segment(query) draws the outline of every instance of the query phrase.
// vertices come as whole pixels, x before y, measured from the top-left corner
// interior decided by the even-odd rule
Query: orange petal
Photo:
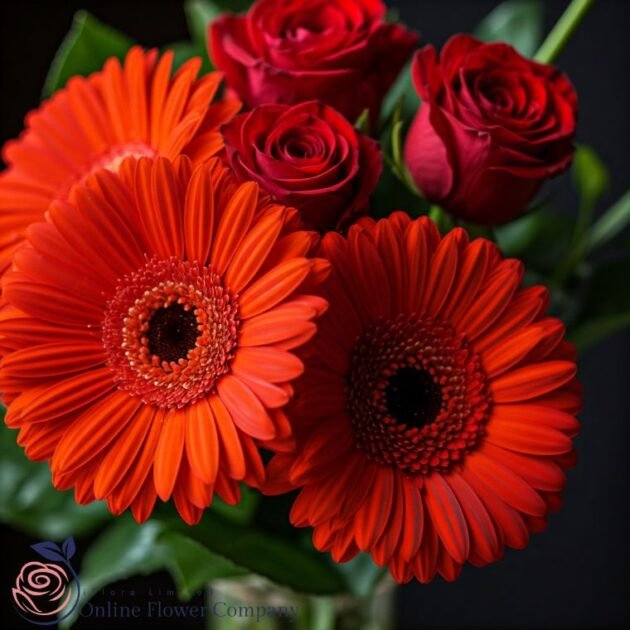
[[[229,476],[234,479],[239,480],[245,476],[246,470],[246,465],[240,439],[232,418],[229,411],[218,396],[216,395],[210,397],[208,401],[213,413],[220,442],[220,458],[222,465]]]
[[[462,563],[467,560],[470,549],[470,540],[468,528],[462,509],[453,491],[440,474],[433,474],[424,478],[425,498],[426,504],[437,533],[444,546],[449,553],[457,562]]]
[[[99,467],[94,480],[94,490],[96,498],[101,499],[106,498],[123,479],[130,468],[134,463],[138,454],[141,450],[152,423],[155,412],[151,407],[142,405],[133,419],[121,434],[119,438],[110,446]]]
[[[235,293],[239,293],[247,286],[263,264],[272,247],[276,241],[283,226],[283,222],[286,209],[282,207],[274,211],[270,212],[256,223],[245,237],[236,250],[225,275],[225,284]]]
[[[111,393],[99,402],[94,404],[79,417],[66,432],[57,446],[51,464],[51,470],[65,472],[71,471],[84,464],[108,446],[111,442],[129,423],[142,403],[139,399],[131,397],[125,392],[116,391]]]
[[[215,211],[214,202],[214,190],[212,176],[206,165],[202,164],[195,170],[189,183],[185,198],[184,231],[186,253],[189,260],[200,262],[203,266],[207,262],[213,237]]]
[[[211,259],[212,264],[217,273],[223,274],[226,270],[244,236],[248,231],[257,207],[259,188],[255,182],[246,182],[240,186],[232,196],[225,209],[218,226],[212,250]]]
[[[548,361],[541,363],[529,365],[511,371],[504,374],[491,382],[491,389],[495,402],[502,403],[516,402],[537,397],[559,388],[574,377],[577,370],[575,363],[564,361]]]
[[[252,347],[250,348],[240,348],[232,364],[233,373],[237,376],[241,373],[254,378],[273,383],[288,382],[300,376],[304,370],[303,362],[293,354],[289,352],[271,347]]]
[[[219,443],[213,413],[206,399],[202,398],[196,403],[189,405],[186,409],[186,450],[190,466],[193,472],[206,484],[214,484],[219,466]]]
[[[179,470],[183,452],[185,439],[186,417],[184,412],[180,410],[170,410],[164,419],[160,438],[155,452],[154,471],[153,477],[158,496],[164,501],[168,500],[173,491]]]
[[[297,258],[282,263],[264,275],[247,288],[243,293],[240,300],[241,308],[241,318],[247,319],[269,310],[288,297],[297,289],[310,273],[311,263],[307,258]]]
[[[275,428],[261,402],[241,380],[231,375],[227,375],[220,379],[217,385],[218,394],[229,411],[233,421],[244,433],[260,440],[268,440],[275,437]]]

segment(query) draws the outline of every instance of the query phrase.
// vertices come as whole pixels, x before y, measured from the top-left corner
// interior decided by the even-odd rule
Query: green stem
[[[438,205],[434,204],[429,208],[428,215],[431,220],[435,222],[439,226],[443,219],[445,214],[443,209]]]
[[[435,222],[439,230],[443,235],[450,231],[454,227],[454,223],[451,217],[438,205],[434,204],[429,209],[428,214],[429,218]]]
[[[564,47],[571,36],[592,4],[594,0],[572,0],[572,1],[545,40],[534,57],[536,61],[547,64],[552,63]]]
[[[309,630],[333,630],[335,626],[335,619],[336,615],[334,598],[330,597],[313,597],[311,599],[312,617]]]

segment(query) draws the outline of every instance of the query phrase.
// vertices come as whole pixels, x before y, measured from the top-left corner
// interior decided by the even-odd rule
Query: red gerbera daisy
[[[575,459],[571,439],[579,428],[574,416],[580,405],[573,347],[563,340],[564,328],[560,321],[544,316],[548,295],[542,287],[519,289],[523,268],[517,260],[503,260],[496,246],[481,238],[470,243],[463,229],[455,229],[443,239],[428,218],[413,220],[398,212],[385,221],[362,220],[347,237],[329,233],[322,242],[322,252],[333,264],[333,273],[324,293],[331,307],[321,321],[290,411],[299,447],[293,454],[277,454],[269,465],[268,491],[274,493],[302,487],[291,511],[291,522],[297,526],[314,526],[314,544],[341,562],[367,550],[379,565],[388,565],[396,581],[431,581],[438,571],[445,579],[455,580],[466,560],[478,566],[498,560],[505,545],[521,549],[527,542],[529,532],[542,530],[548,512],[558,507],[564,480],[563,470]]]
[[[250,182],[237,187],[230,172],[215,159],[192,170],[190,159],[181,156],[172,163],[164,158],[124,160],[117,175],[103,168],[73,190],[71,202],[53,202],[47,222],[34,223],[28,230],[28,244],[15,253],[13,268],[4,275],[3,289],[8,305],[0,317],[5,355],[0,368],[0,387],[9,406],[5,423],[20,430],[18,440],[31,460],[50,460],[54,485],[61,490],[74,486],[78,503],[104,498],[115,515],[129,507],[140,523],[149,516],[157,496],[166,501],[171,496],[185,521],[196,523],[215,492],[231,504],[238,500],[240,480],[259,486],[265,473],[256,446],[257,441],[271,448],[291,447],[290,428],[282,409],[293,393],[289,383],[302,372],[303,364],[291,351],[315,334],[314,320],[326,307],[325,301],[309,292],[327,273],[329,262],[308,256],[318,237],[312,232],[297,231],[297,211],[259,201],[258,185]]]
[[[66,87],[26,117],[26,129],[19,139],[6,143],[1,157],[9,168],[0,175],[0,274],[6,270],[16,247],[23,242],[25,231],[30,223],[41,220],[53,199],[66,199],[72,186],[101,166],[115,171],[125,156],[163,156],[173,160],[180,153],[186,154],[196,163],[206,160],[222,148],[222,141],[217,129],[240,109],[239,101],[227,100],[211,104],[221,80],[220,73],[210,73],[197,80],[201,59],[193,59],[184,64],[171,79],[173,52],[165,53],[158,61],[156,49],[146,52],[136,46],[128,53],[123,66],[114,58],[108,60],[102,70],[86,78],[72,77]]]

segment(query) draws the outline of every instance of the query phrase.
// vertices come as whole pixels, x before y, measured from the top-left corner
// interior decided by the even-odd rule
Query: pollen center
[[[192,310],[186,310],[181,304],[177,303],[169,306],[160,308],[155,311],[150,319],[147,334],[149,351],[154,355],[158,356],[162,361],[170,362],[186,358],[189,351],[195,347],[198,334],[198,324],[196,316]]]
[[[442,400],[441,389],[430,374],[425,370],[412,367],[402,367],[388,381],[385,392],[388,414],[399,422],[408,426],[420,428],[435,420],[440,411]]]
[[[194,262],[182,261],[174,257],[166,260],[152,259],[141,269],[119,281],[115,296],[109,303],[103,326],[103,343],[108,355],[108,362],[119,388],[140,397],[144,403],[166,408],[181,407],[191,403],[214,389],[219,378],[228,372],[236,349],[239,324],[237,299],[223,286],[221,277],[211,269]]]
[[[483,435],[491,401],[486,376],[479,357],[463,336],[458,334],[449,324],[431,319],[400,315],[397,319],[378,322],[358,339],[353,351],[347,385],[347,409],[353,426],[356,447],[365,452],[370,460],[395,466],[411,475],[428,474],[435,470],[446,471],[478,445]]]

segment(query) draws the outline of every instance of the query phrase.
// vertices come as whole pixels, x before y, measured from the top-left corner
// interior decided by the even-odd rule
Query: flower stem
[[[534,57],[536,61],[548,64],[552,63],[564,47],[574,32],[584,16],[592,4],[594,0],[573,0],[567,8],[545,40]]]

